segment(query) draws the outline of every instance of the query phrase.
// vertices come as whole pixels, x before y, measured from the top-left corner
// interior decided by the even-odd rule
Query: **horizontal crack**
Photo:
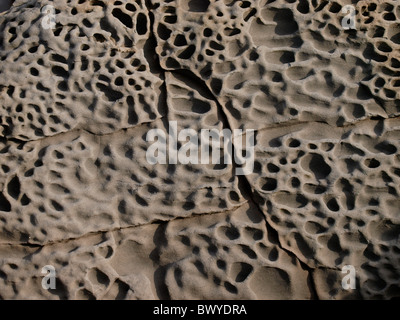
[[[103,137],[117,134],[122,131],[126,131],[137,128],[141,126],[148,125],[155,122],[159,120],[163,120],[167,116],[162,116],[151,121],[142,122],[136,125],[130,127],[126,127],[118,129],[118,130],[107,133],[96,133],[84,128],[74,128],[70,130],[63,132],[58,133],[50,136],[45,136],[41,138],[37,139],[23,140],[19,138],[7,136],[3,137],[0,137],[8,141],[24,144],[34,142],[38,142],[59,137],[59,136],[72,135],[76,133],[84,132],[94,136]],[[1,128],[1,123],[0,126]]]
[[[296,254],[290,250],[284,247],[283,246],[280,240],[279,233],[268,221],[267,217],[261,209],[258,203],[254,199],[254,193],[248,180],[245,176],[240,176],[243,178],[240,182],[241,189],[245,196],[246,199],[247,197],[260,212],[264,218],[265,223],[268,231],[273,233],[276,239],[278,247],[285,252],[291,257],[295,258],[305,270],[307,270],[309,277],[309,283],[311,296],[318,299],[317,291],[316,290],[314,281],[311,268],[307,265],[299,258],[298,258]]]
[[[348,127],[352,127],[356,126],[361,123],[371,121],[386,121],[394,119],[400,118],[400,115],[396,116],[392,116],[385,118],[378,116],[373,116],[369,117],[350,123],[346,123],[340,126],[336,125],[334,126],[327,121],[318,120],[312,121],[301,121],[296,119],[275,123],[274,123],[266,127],[255,129],[256,132],[266,131],[279,128],[279,129],[284,128],[296,126],[306,125],[318,123],[326,125],[340,129],[347,129]]]
[[[231,208],[219,211],[214,211],[198,214],[200,213],[194,213],[188,216],[178,216],[171,219],[157,219],[152,221],[148,223],[118,227],[110,229],[92,231],[76,237],[72,237],[64,239],[55,240],[49,241],[43,243],[35,242],[0,242],[0,246],[23,246],[35,248],[48,246],[75,241],[89,237],[108,233],[122,231],[130,229],[145,227],[151,225],[156,225],[162,223],[168,223],[180,220],[184,220],[189,219],[226,213],[234,211],[249,202],[245,201],[238,205]]]
[[[313,277],[312,271],[309,266],[302,262],[300,258],[297,257],[295,253],[283,247],[280,241],[279,235],[278,231],[273,228],[269,223],[266,216],[263,213],[259,206],[253,198],[254,196],[253,191],[248,180],[246,176],[238,175],[239,183],[239,188],[243,196],[248,199],[256,206],[263,216],[268,230],[272,230],[276,235],[278,246],[290,256],[296,259],[303,267],[308,272],[309,278],[309,284],[311,296],[318,299],[318,295],[316,289]],[[223,119],[224,124],[232,131],[232,126],[230,125],[229,120],[225,111],[222,105],[218,100],[206,83],[196,76],[192,71],[188,70],[169,70],[173,73],[183,74],[190,77],[204,87],[204,86],[209,90],[206,90],[214,99],[220,112]],[[236,146],[232,145],[232,151],[234,154],[234,147]],[[234,169],[236,166],[235,161],[233,163]]]

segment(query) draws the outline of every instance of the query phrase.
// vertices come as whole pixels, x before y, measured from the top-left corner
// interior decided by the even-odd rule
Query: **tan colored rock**
[[[46,10],[47,0],[16,1],[8,11],[0,14],[0,297],[4,299],[383,299],[400,297],[400,209],[400,146],[400,72],[400,5],[395,1],[361,1],[352,6],[357,10],[355,30],[344,30],[342,8],[352,1],[266,0],[237,1],[191,0],[158,1],[154,0],[54,0]],[[255,130],[254,167],[249,175],[237,175],[238,159],[226,164],[198,163],[150,163],[146,154],[153,142],[147,136],[151,129],[168,133],[174,121],[178,130],[243,130],[243,139],[248,137],[246,130]],[[56,270],[56,289],[42,288],[43,267],[50,265]],[[355,289],[344,288],[342,281],[348,266],[355,268]],[[233,139],[233,151],[241,148],[237,139]]]

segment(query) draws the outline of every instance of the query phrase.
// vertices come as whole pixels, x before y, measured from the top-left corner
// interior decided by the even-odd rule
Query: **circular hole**
[[[272,191],[276,189],[277,187],[277,180],[272,178],[266,178],[266,182],[265,183],[261,188],[265,191]]]
[[[296,148],[300,146],[300,144],[301,144],[299,140],[295,139],[289,139],[288,144],[288,146],[292,148]]]
[[[330,199],[327,203],[327,206],[329,210],[336,212],[339,211],[340,208],[335,198]]]
[[[205,37],[209,37],[212,36],[212,32],[213,33],[211,29],[210,28],[206,28],[205,30],[204,28],[203,34]]]
[[[206,49],[206,51],[205,51],[207,56],[213,56],[215,53],[212,51],[208,49]]]
[[[117,77],[115,80],[115,85],[120,86],[124,85],[123,84],[123,80],[122,77]]]
[[[364,162],[367,167],[372,168],[376,168],[380,166],[380,162],[377,160],[373,158],[371,159],[366,159],[365,162]]]
[[[385,81],[384,79],[379,77],[375,82],[375,86],[380,88],[384,86],[385,85]]]
[[[270,162],[267,166],[268,171],[272,173],[276,173],[280,171],[280,168],[277,166],[271,163]]]
[[[300,185],[300,180],[298,178],[294,177],[291,179],[291,186],[294,188],[298,188]]]

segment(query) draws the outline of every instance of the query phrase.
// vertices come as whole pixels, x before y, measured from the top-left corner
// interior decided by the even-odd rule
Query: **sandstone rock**
[[[400,55],[400,7],[397,1],[360,1],[352,6],[357,10],[355,30],[344,30],[342,8],[352,1],[217,0],[55,0],[50,3],[40,0],[15,1],[10,9],[0,14],[0,298],[7,299],[384,299],[400,297],[400,197],[400,117]],[[254,167],[250,174],[238,175],[236,158],[232,163],[149,163],[149,131],[168,132],[173,121],[179,130],[242,130],[244,139],[254,129]],[[42,288],[42,267],[52,265],[57,274],[56,289]],[[344,266],[354,267],[356,289],[343,288]],[[233,150],[241,147],[233,140]]]

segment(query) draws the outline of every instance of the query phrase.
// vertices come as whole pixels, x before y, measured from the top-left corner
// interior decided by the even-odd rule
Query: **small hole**
[[[123,80],[122,77],[117,77],[115,80],[115,85],[120,86],[124,85],[123,84]]]
[[[209,37],[212,36],[212,32],[213,33],[211,29],[210,28],[206,28],[203,32],[203,34],[205,37]]]

